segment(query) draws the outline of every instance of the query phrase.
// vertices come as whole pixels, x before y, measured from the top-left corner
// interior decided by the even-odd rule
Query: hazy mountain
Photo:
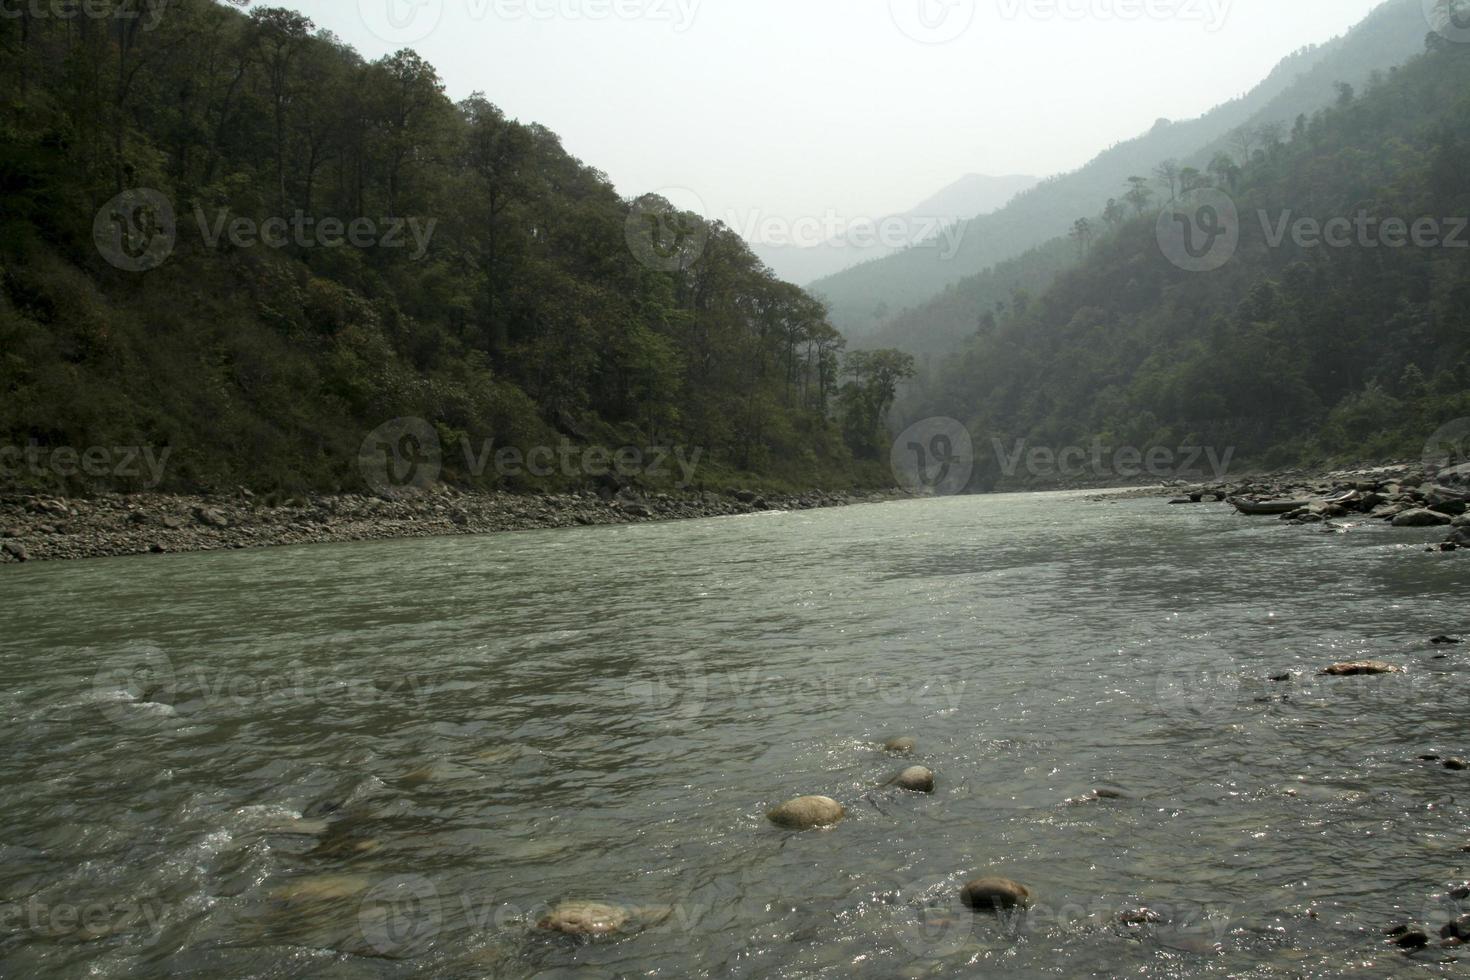
[[[1160,162],[1173,158],[1202,168],[1236,127],[1280,123],[1290,128],[1299,114],[1312,111],[1335,100],[1339,81],[1360,87],[1376,72],[1384,72],[1421,52],[1428,29],[1421,0],[1391,0],[1342,37],[1289,55],[1256,89],[1196,119],[1182,122],[1159,121],[1147,134],[1110,148],[1077,171],[1050,178],[992,214],[970,221],[960,230],[958,250],[927,247],[912,248],[817,281],[810,287],[830,304],[834,324],[853,338],[869,334],[897,315],[941,293],[948,286],[1067,232],[1078,217],[1098,215],[1109,198],[1122,198],[1130,175],[1148,176]]]
[[[1000,176],[968,174],[901,214],[861,221],[850,236],[837,238],[819,245],[750,243],[752,250],[785,281],[803,284],[834,274],[857,264],[892,255],[904,245],[918,243],[946,226],[995,211],[1020,193],[1036,186],[1038,178],[1020,175]]]
[[[1419,456],[1427,435],[1470,413],[1470,269],[1465,259],[1465,219],[1470,200],[1463,164],[1470,142],[1470,46],[1438,39],[1427,53],[1358,91],[1342,95],[1259,152],[1228,182],[1241,218],[1238,234],[1208,267],[1192,270],[1161,248],[1157,231],[1162,200],[1096,236],[1086,254],[1043,291],[1013,298],[1003,311],[989,311],[963,348],[940,360],[893,423],[944,415],[965,421],[981,448],[978,487],[1010,486],[995,446],[1209,447],[1261,465]],[[1344,245],[1308,234],[1277,235],[1273,229],[1282,214],[1322,227],[1337,218],[1369,215]],[[1392,228],[1422,228],[1417,244]]]

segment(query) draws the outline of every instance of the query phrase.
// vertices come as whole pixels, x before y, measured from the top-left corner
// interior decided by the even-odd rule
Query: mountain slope
[[[876,225],[896,231],[896,245],[860,236],[868,233],[875,223],[862,221],[857,235],[840,237],[817,245],[751,243],[752,251],[783,280],[802,284],[831,275],[857,264],[894,254],[901,245],[918,242],[934,233],[934,229],[995,211],[1020,193],[1037,185],[1038,178],[1018,175],[996,176],[969,174],[901,214],[878,218]]]
[[[152,30],[130,20],[0,17],[0,451],[0,484],[64,492],[145,487],[378,490],[360,456],[392,452],[395,474],[417,473],[425,446],[440,446],[446,482],[522,490],[607,485],[608,452],[642,447],[644,466],[618,464],[621,477],[657,484],[680,476],[651,462],[673,446],[701,455],[696,483],[718,487],[755,478],[777,485],[842,485],[884,477],[887,467],[856,462],[835,412],[842,342],[812,298],[769,275],[732,231],[670,210],[666,201],[622,201],[604,175],[570,156],[549,129],[509,119],[481,95],[451,103],[434,69],[410,49],[370,62],[291,10],[255,7],[248,16],[211,0],[173,0]],[[170,459],[159,476],[75,464],[79,454],[108,447],[143,447]],[[561,453],[564,446],[594,448],[602,457]]]
[[[1149,175],[1160,162],[1173,158],[1202,167],[1235,127],[1277,123],[1290,126],[1298,114],[1326,105],[1336,96],[1335,83],[1344,82],[1361,87],[1375,71],[1385,71],[1421,51],[1427,28],[1421,0],[1391,0],[1343,37],[1289,56],[1253,91],[1194,120],[1179,122],[1160,121],[1149,133],[1109,149],[1077,171],[1048,179],[992,215],[969,222],[962,230],[961,247],[951,259],[932,249],[911,249],[812,283],[810,289],[829,304],[834,324],[852,338],[874,332],[888,318],[938,295],[945,287],[1065,233],[1079,217],[1097,215],[1108,198],[1121,197],[1130,175]]]
[[[1240,216],[1239,247],[1218,253],[1222,266],[1190,272],[1169,260],[1159,238],[1159,214],[1142,215],[1097,241],[1087,258],[1043,293],[1017,305],[945,363],[935,384],[908,406],[912,417],[951,416],[967,421],[980,449],[979,487],[1016,486],[1048,474],[1007,470],[1002,448],[1091,446],[1135,449],[1201,447],[1267,466],[1317,459],[1419,455],[1436,428],[1470,415],[1470,192],[1463,165],[1470,145],[1470,45],[1441,42],[1360,95],[1347,94],[1245,166],[1230,193]],[[1301,218],[1348,232],[1339,241],[1290,230]],[[1418,239],[1406,231],[1425,221]]]

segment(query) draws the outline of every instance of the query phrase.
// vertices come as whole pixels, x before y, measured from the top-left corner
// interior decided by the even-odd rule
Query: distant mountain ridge
[[[937,249],[910,249],[810,283],[811,290],[830,304],[833,323],[849,337],[858,338],[877,332],[887,322],[937,296],[949,286],[1065,234],[1078,218],[1096,216],[1109,198],[1121,199],[1130,175],[1151,176],[1154,167],[1169,158],[1202,168],[1238,127],[1278,123],[1290,126],[1298,115],[1315,111],[1335,99],[1337,82],[1361,87],[1376,72],[1385,72],[1420,53],[1429,28],[1421,0],[1389,0],[1342,37],[1290,54],[1252,91],[1193,120],[1174,122],[1161,119],[1148,133],[1110,148],[1079,170],[1049,178],[994,213],[973,219],[961,229],[959,249],[947,260]]]
[[[1021,193],[1037,185],[1039,178],[1025,175],[994,176],[971,172],[901,214],[880,217],[875,220],[903,226],[905,242],[916,242],[929,236],[932,230],[993,212]],[[840,239],[813,246],[781,245],[750,242],[751,250],[783,280],[804,284],[842,271],[855,265],[894,254],[899,249],[879,244],[852,243]]]

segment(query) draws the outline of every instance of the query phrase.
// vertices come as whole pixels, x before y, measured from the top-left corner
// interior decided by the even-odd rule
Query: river
[[[1468,655],[1426,641],[1463,627],[1468,569],[1460,556],[1423,553],[1427,532],[1363,526],[1343,535],[1236,516],[1225,504],[1169,509],[1156,500],[1089,501],[1080,493],[957,498],[681,523],[19,566],[0,570],[4,723],[0,975],[47,977],[520,977],[1423,976],[1445,953],[1406,957],[1381,939],[1386,927],[1416,921],[1436,930],[1459,909],[1445,893],[1466,876],[1470,777],[1418,759],[1422,754],[1470,755]],[[568,899],[613,903],[633,911],[627,934],[581,943],[534,929],[549,906]],[[956,900],[965,880],[992,872],[1026,883],[1036,902],[1027,915],[972,916]],[[767,808],[804,793],[836,797],[848,818],[829,831],[786,833],[764,820]],[[1375,679],[1320,679],[1326,664],[1364,657],[1390,660],[1407,673]],[[938,773],[934,795],[899,794],[881,784],[914,761]],[[911,761],[885,756],[879,743],[898,734],[919,740]],[[1146,907],[1158,921],[1130,926],[1118,918]]]

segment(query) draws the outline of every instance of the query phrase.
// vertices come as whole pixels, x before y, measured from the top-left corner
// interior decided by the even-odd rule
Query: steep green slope
[[[1049,179],[995,213],[970,222],[963,231],[960,250],[952,256],[938,249],[918,247],[812,283],[809,289],[828,302],[834,324],[850,338],[875,332],[885,321],[940,294],[945,287],[1066,233],[1079,217],[1097,215],[1108,198],[1120,196],[1130,175],[1150,175],[1159,163],[1172,158],[1204,168],[1215,151],[1228,143],[1230,131],[1243,126],[1256,129],[1271,122],[1289,127],[1298,115],[1328,104],[1335,95],[1335,82],[1345,82],[1361,88],[1375,71],[1386,71],[1420,51],[1428,29],[1421,0],[1391,0],[1342,38],[1297,53],[1284,60],[1261,85],[1242,98],[1220,106],[1199,119],[1180,122],[1160,121],[1149,133],[1111,148],[1077,171]]]
[[[837,403],[841,341],[811,298],[768,274],[732,232],[671,211],[665,203],[622,201],[603,175],[567,155],[553,132],[508,119],[482,96],[451,104],[433,68],[409,50],[369,63],[292,11],[255,7],[249,16],[208,0],[109,0],[75,21],[31,14],[0,18],[0,193],[0,444],[46,458],[97,447],[168,447],[165,487],[357,488],[364,483],[357,455],[383,423],[408,416],[429,422],[449,480],[485,486],[580,485],[587,474],[559,471],[540,481],[493,467],[484,447],[680,447],[701,453],[700,483],[754,476],[786,485],[847,484],[882,474],[876,463],[858,464],[828,406]],[[137,487],[138,479],[113,471],[90,475],[50,463],[17,465],[11,452],[0,469],[0,484]]]
[[[1137,217],[1096,241],[1085,261],[1044,293],[1020,304],[945,364],[935,385],[910,409],[915,416],[951,416],[965,420],[978,442],[981,487],[1024,482],[1025,472],[1005,474],[999,447],[1034,446],[1183,447],[1208,447],[1259,463],[1419,454],[1440,425],[1470,416],[1470,186],[1464,162],[1470,152],[1470,46],[1432,38],[1431,50],[1358,95],[1348,92],[1244,167],[1227,193],[1240,215],[1238,247],[1230,251],[1231,237],[1204,234],[1227,209],[1217,190],[1200,191],[1181,204],[1181,214],[1194,224],[1196,252],[1220,267],[1190,272],[1166,230],[1176,228],[1174,212]]]

